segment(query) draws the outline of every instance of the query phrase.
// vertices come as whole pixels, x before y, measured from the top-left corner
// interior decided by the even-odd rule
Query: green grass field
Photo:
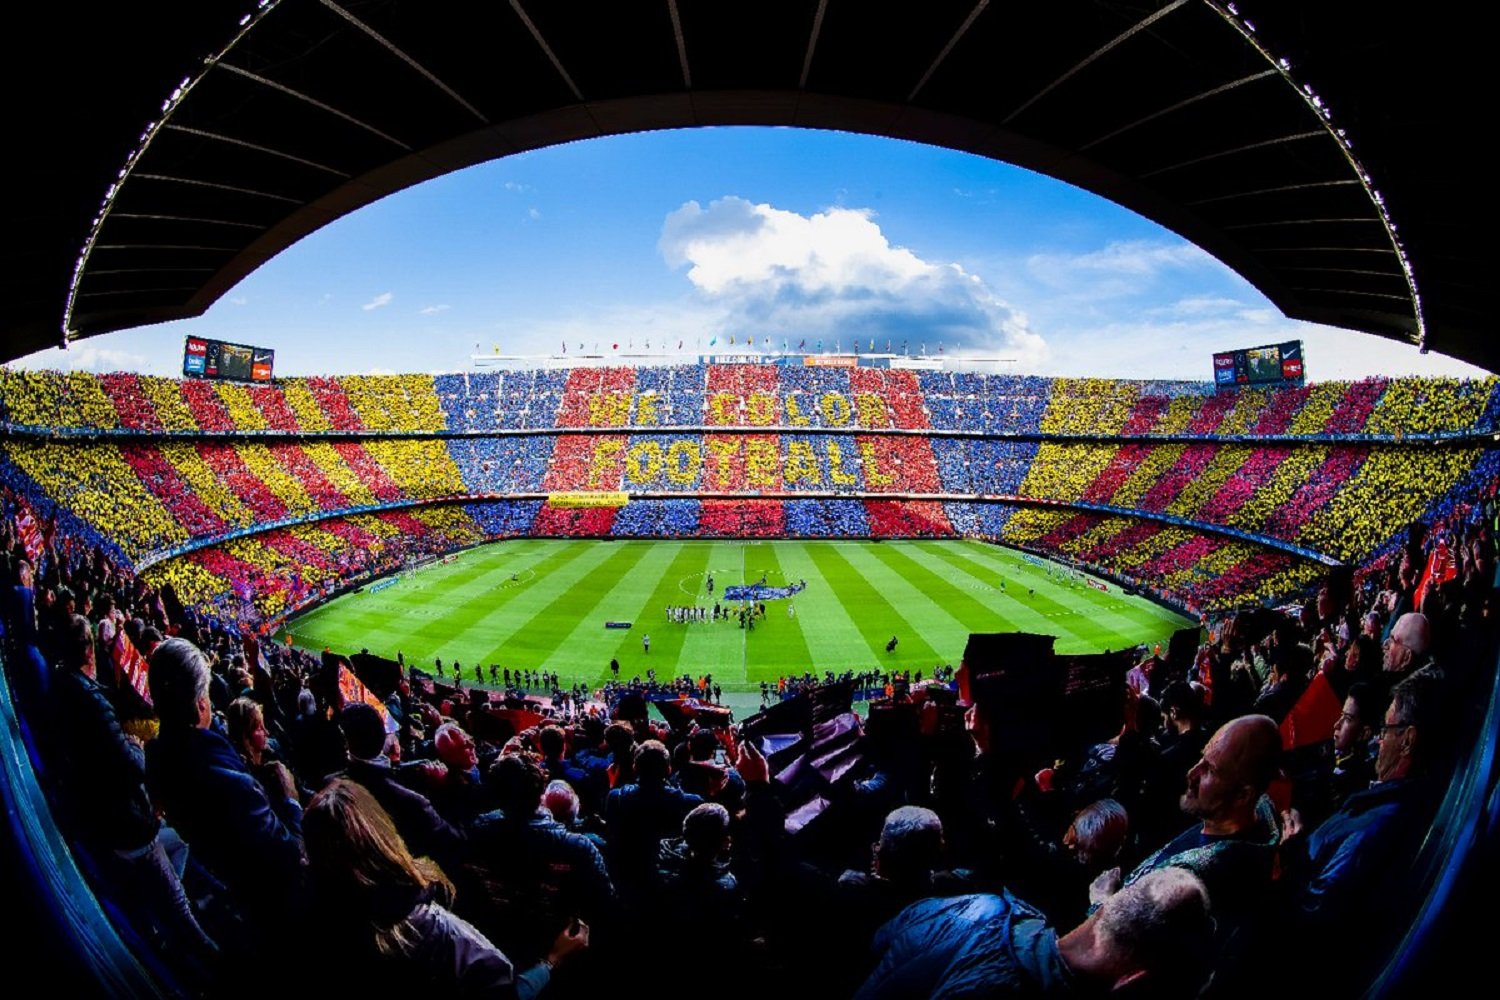
[[[527,539],[490,544],[462,553],[453,562],[420,569],[381,591],[347,594],[289,622],[287,629],[298,647],[353,652],[363,648],[430,670],[434,657],[461,662],[470,681],[476,664],[556,670],[564,683],[605,680],[611,657],[619,658],[624,678],[655,668],[658,677],[709,672],[728,690],[746,690],[781,674],[867,668],[929,670],[936,664],[958,664],[969,632],[1018,631],[1056,634],[1059,653],[1093,652],[1161,641],[1191,622],[1142,598],[1126,596],[1112,583],[1107,594],[1049,573],[1010,550],[974,541],[615,541]],[[728,621],[673,625],[665,619],[667,605],[713,604],[725,586],[754,582],[764,575],[772,586],[806,580],[789,616],[786,600],[768,601],[766,616],[749,632]],[[605,629],[608,620],[634,622],[629,630]],[[887,655],[884,645],[893,634],[900,638],[896,652]],[[713,597],[704,590],[708,572],[716,579]],[[649,655],[641,649],[645,634],[651,638]]]

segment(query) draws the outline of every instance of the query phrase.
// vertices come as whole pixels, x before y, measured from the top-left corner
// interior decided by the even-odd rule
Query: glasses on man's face
[[[1411,724],[1403,723],[1385,723],[1380,727],[1379,734],[1382,738],[1389,733],[1410,728]]]

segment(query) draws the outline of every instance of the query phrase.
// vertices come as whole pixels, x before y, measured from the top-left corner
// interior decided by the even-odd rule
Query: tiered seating
[[[366,546],[387,530],[454,543],[526,533],[668,537],[793,534],[826,538],[958,534],[996,537],[1208,593],[1206,580],[1250,580],[1240,565],[1258,566],[1284,582],[1300,579],[1295,566],[1204,529],[1219,525],[1356,561],[1388,550],[1407,522],[1457,507],[1481,488],[1491,460],[1477,446],[1405,447],[1408,436],[1488,431],[1500,409],[1500,380],[1382,379],[1213,394],[1203,384],[1046,378],[888,369],[753,365],[685,365],[655,368],[604,367],[448,375],[318,377],[252,386],[122,375],[0,372],[0,412],[10,424],[87,433],[86,441],[17,436],[6,445],[6,481],[73,512],[79,525],[130,560],[177,550],[242,529],[373,508],[465,499],[600,490],[644,496],[621,509],[555,507],[537,501],[476,503],[464,529],[438,530],[408,511],[364,527],[337,517],[338,531],[296,524],[264,544],[333,573],[339,549]],[[1114,520],[1070,505],[1170,515],[1186,525]],[[971,495],[1065,504],[1057,509],[966,502]],[[274,561],[262,554],[260,570],[234,577],[263,582]],[[939,506],[902,499],[912,494],[954,497]],[[931,427],[960,437],[892,434]],[[651,494],[680,492],[696,498],[651,500]],[[847,496],[838,500],[796,498],[811,493]],[[484,434],[508,429],[537,429],[526,435]]]

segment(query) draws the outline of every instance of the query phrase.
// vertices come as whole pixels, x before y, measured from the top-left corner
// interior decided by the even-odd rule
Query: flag
[[[676,349],[680,352],[683,348],[684,344],[683,340],[680,339]]]
[[[868,350],[872,352],[876,349],[875,339],[872,337],[869,342],[869,346]]]
[[[1429,589],[1447,582],[1455,578],[1457,574],[1456,565],[1446,539],[1440,539],[1428,557],[1425,569],[1415,593],[1414,606],[1419,611]]]
[[[564,340],[561,345],[562,353],[566,354],[567,349],[566,345],[566,341]]]
[[[43,540],[42,533],[30,508],[23,500],[18,500],[19,507],[15,520],[17,533],[24,546],[29,561],[35,566],[43,549]]]
[[[1334,691],[1327,675],[1319,671],[1281,723],[1280,730],[1284,750],[1291,750],[1331,739],[1334,727],[1342,710],[1342,703]]]
[[[338,684],[345,706],[362,702],[374,708],[380,715],[388,733],[395,731],[395,724],[385,704],[373,695],[349,667],[340,664],[338,675]]]
[[[612,350],[618,350],[619,346],[617,342],[613,342],[615,343],[612,343]]]
[[[885,350],[887,353],[892,353],[892,341],[888,338]]]
[[[805,349],[807,342],[805,338],[804,338],[799,341],[798,348],[799,351]]]
[[[734,335],[731,334],[729,337],[729,345],[733,345],[736,343]]]
[[[117,683],[127,684],[138,693],[147,704],[152,704],[149,692],[147,662],[121,628],[116,628],[115,635],[109,650],[110,658],[114,666]]]
[[[715,346],[717,342],[717,337],[715,336],[709,339],[709,347]]]

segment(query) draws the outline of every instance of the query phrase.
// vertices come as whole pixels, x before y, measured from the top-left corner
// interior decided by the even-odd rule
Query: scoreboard
[[[1220,388],[1266,385],[1301,385],[1304,380],[1302,341],[1291,341],[1283,343],[1213,354],[1213,371],[1215,387]]]
[[[183,364],[184,377],[268,383],[273,379],[274,350],[230,343],[189,335],[186,339]]]

